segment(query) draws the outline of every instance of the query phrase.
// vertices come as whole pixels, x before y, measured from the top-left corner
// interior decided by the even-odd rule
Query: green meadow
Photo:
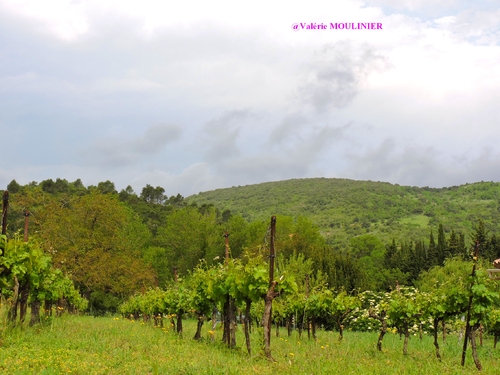
[[[230,350],[221,344],[222,330],[210,331],[209,324],[204,324],[202,341],[193,341],[196,325],[194,321],[185,320],[183,338],[168,328],[156,328],[149,322],[132,321],[117,317],[65,316],[47,322],[43,327],[3,329],[1,334],[0,353],[0,373],[5,374],[336,374],[469,374],[477,372],[469,351],[465,367],[460,366],[462,341],[455,335],[449,334],[444,343],[440,340],[443,358],[441,363],[435,356],[431,335],[414,336],[410,339],[407,356],[402,354],[403,342],[397,333],[388,333],[384,339],[382,353],[376,350],[377,333],[345,332],[343,341],[339,342],[337,332],[318,330],[317,340],[309,339],[305,331],[300,339],[296,330],[289,338],[285,328],[280,329],[280,336],[276,337],[274,327],[271,344],[274,363],[265,359],[260,348],[262,340],[262,329],[254,329],[252,333],[252,356],[247,355],[242,326],[237,327],[237,348]],[[485,337],[479,351],[479,357],[483,365],[483,374],[498,374],[500,367],[500,349],[493,349],[492,337]]]

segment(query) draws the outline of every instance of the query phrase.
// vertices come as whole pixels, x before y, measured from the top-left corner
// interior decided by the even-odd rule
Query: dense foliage
[[[443,224],[445,232],[449,234],[452,229],[466,233],[472,231],[479,218],[483,220],[488,230],[498,233],[500,228],[500,183],[482,182],[442,188],[412,187],[380,182],[339,179],[315,178],[311,179],[298,179],[235,187],[204,192],[188,197],[186,201],[201,204],[212,204],[221,210],[228,209],[235,213],[240,214],[249,221],[266,219],[275,213],[292,217],[305,216],[316,224],[329,243],[337,245],[347,246],[350,238],[363,234],[372,234],[387,244],[393,238],[399,241],[406,240],[415,241],[428,236],[430,228],[437,228],[439,224]]]

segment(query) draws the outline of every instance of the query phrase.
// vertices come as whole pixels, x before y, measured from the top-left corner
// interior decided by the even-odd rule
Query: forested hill
[[[319,227],[330,243],[341,243],[356,235],[370,233],[388,241],[392,238],[401,239],[406,238],[417,239],[429,235],[429,231],[442,223],[446,231],[453,229],[469,233],[477,223],[478,219],[482,219],[489,230],[498,232],[500,220],[500,183],[483,182],[443,188],[413,187],[395,185],[383,182],[359,181],[344,179],[310,178],[312,179],[297,179],[220,189],[200,193],[187,198],[189,203],[212,204],[222,211],[228,209],[233,213],[240,214],[249,221],[267,219],[272,215],[305,216]]]

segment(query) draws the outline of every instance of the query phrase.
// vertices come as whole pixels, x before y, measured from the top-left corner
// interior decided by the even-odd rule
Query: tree
[[[383,243],[376,237],[372,235],[361,235],[351,239],[350,244],[350,252],[353,257],[358,259],[358,263],[365,273],[367,278],[365,287],[371,290],[380,290],[386,282],[384,274],[379,271],[384,267],[385,259],[385,253],[386,249]]]
[[[430,234],[428,251],[427,252],[427,256],[426,269],[429,269],[435,266],[439,265],[439,259],[438,252],[434,238],[432,230],[431,230]]]
[[[208,265],[212,264],[218,260],[222,260],[224,253],[224,244],[223,231],[218,224],[215,209],[210,209],[203,214],[199,212],[198,207],[187,207],[176,211],[169,215],[165,224],[158,229],[158,234],[155,240],[156,246],[162,247],[166,249],[168,262],[171,265],[177,267],[181,274],[186,274],[188,270],[194,269],[200,259],[206,259]]]
[[[103,194],[117,194],[114,183],[108,180],[104,181],[106,182],[99,182],[97,186],[97,189]]]
[[[85,296],[91,300],[91,307],[98,307],[106,294],[114,295],[117,301],[144,287],[152,286],[155,282],[155,274],[153,269],[147,266],[141,257],[141,250],[147,248],[150,239],[148,230],[132,212],[118,201],[116,195],[102,194],[95,190],[89,194],[72,198],[68,204],[61,206],[55,201],[48,204],[38,216],[41,223],[40,232],[46,251],[53,255],[54,264],[68,273]]]
[[[439,265],[443,265],[446,258],[447,252],[447,243],[443,226],[440,222],[438,230],[438,241],[436,249],[438,257]]]
[[[398,250],[396,244],[395,240],[393,237],[392,242],[390,245],[386,246],[386,251],[384,257],[384,266],[389,269],[392,268],[396,268],[397,266],[395,263],[395,259],[397,251]]]
[[[158,185],[155,189],[152,185],[147,184],[142,190],[140,197],[145,201],[148,203],[153,204],[163,204],[163,203],[167,198],[166,194],[164,196],[165,190],[165,189],[159,186]]]
[[[329,287],[338,290],[345,290],[349,292],[359,289],[364,289],[367,279],[367,275],[361,267],[356,259],[347,254],[343,254],[340,252],[332,251],[329,258],[325,259],[323,267],[324,271],[328,276],[328,283]]]
[[[14,178],[7,186],[7,190],[11,193],[16,193],[21,189],[21,185],[18,184]]]
[[[461,255],[460,248],[459,238],[456,234],[454,230],[452,230],[448,241],[448,258]]]
[[[40,184],[42,190],[48,193],[55,193],[54,182],[52,179],[46,179],[48,180],[43,180]]]

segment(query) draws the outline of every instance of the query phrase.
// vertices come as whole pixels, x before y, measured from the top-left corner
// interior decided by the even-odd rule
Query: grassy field
[[[377,333],[346,332],[343,342],[338,342],[338,333],[319,331],[317,341],[307,339],[307,333],[300,339],[295,331],[290,338],[282,328],[280,337],[273,336],[271,344],[276,363],[271,363],[263,357],[260,349],[262,330],[255,330],[252,337],[254,354],[249,357],[244,346],[244,339],[241,326],[237,338],[238,349],[229,350],[220,343],[221,333],[218,329],[214,334],[215,339],[212,343],[209,327],[203,327],[204,338],[200,343],[193,340],[195,322],[186,321],[184,339],[168,329],[155,328],[149,323],[135,322],[119,318],[102,318],[65,316],[51,322],[47,326],[29,329],[3,330],[0,350],[0,373],[5,374],[469,374],[477,372],[469,352],[465,369],[460,366],[461,344],[455,336],[449,335],[443,346],[443,359],[440,363],[435,357],[431,337],[412,337],[409,344],[409,354],[405,356],[401,353],[403,343],[396,334],[388,334],[384,340],[384,351],[379,353],[375,348]],[[479,351],[485,374],[498,374],[500,367],[500,349],[494,350],[492,340],[488,337]]]

